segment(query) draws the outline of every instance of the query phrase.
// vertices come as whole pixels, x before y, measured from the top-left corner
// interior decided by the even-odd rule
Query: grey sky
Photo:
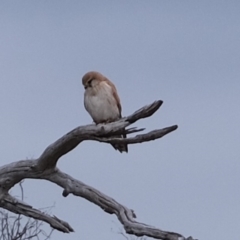
[[[74,1],[55,1],[0,1],[0,108],[1,112],[0,123],[1,165],[22,159],[37,157],[51,143],[72,129],[80,125],[89,124],[92,120],[83,107],[83,88],[81,84],[81,76],[89,70],[97,70],[111,79],[117,85],[123,108],[123,115],[129,114],[141,107],[158,99],[164,100],[164,104],[154,116],[143,121],[137,122],[136,126],[145,127],[149,130],[178,124],[180,129],[159,140],[148,143],[129,146],[129,154],[120,154],[108,145],[94,142],[85,142],[60,160],[58,166],[64,171],[76,178],[98,189],[123,204],[135,210],[138,220],[165,230],[174,231],[203,240],[213,240],[238,239],[240,234],[240,152],[239,144],[240,132],[239,128],[240,116],[239,108],[240,96],[240,1]],[[56,202],[52,213],[70,223],[76,232],[69,235],[55,232],[52,239],[105,239],[123,239],[117,232],[121,226],[115,216],[108,215],[99,208],[83,199],[70,196],[66,198],[61,197],[62,189],[48,182],[33,180],[26,180],[25,187],[26,202],[36,207],[46,207]],[[13,192],[18,193],[17,187]]]

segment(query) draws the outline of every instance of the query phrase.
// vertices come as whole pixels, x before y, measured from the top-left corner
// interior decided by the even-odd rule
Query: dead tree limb
[[[135,144],[158,139],[171,132],[177,129],[177,125],[156,130],[124,139],[111,137],[122,133],[130,134],[145,130],[143,129],[131,128],[127,129],[127,127],[140,119],[149,117],[157,111],[163,102],[161,101],[155,101],[155,102],[140,109],[131,115],[114,122],[106,124],[94,124],[78,127],[69,132],[47,147],[39,158],[28,160],[22,160],[0,167],[0,207],[15,213],[20,214],[47,222],[52,227],[60,231],[68,233],[73,231],[70,225],[66,222],[54,216],[50,216],[15,198],[9,194],[9,190],[17,183],[26,178],[39,179],[44,179],[52,182],[58,185],[64,189],[62,195],[65,197],[71,194],[82,197],[99,206],[107,213],[116,215],[127,233],[139,236],[147,236],[158,239],[167,240],[185,240],[191,238],[185,238],[180,234],[161,230],[139,222],[135,221],[136,216],[133,210],[127,208],[108,196],[61,171],[57,167],[57,161],[63,156],[78,146],[83,140],[93,140],[108,143],[118,143]]]
[[[19,240],[40,239],[49,240],[54,230],[53,227],[49,233],[47,233],[42,229],[43,221],[40,221],[33,218],[27,218],[27,220],[23,218],[21,214],[11,215],[6,211],[4,210],[0,210],[0,240]],[[23,180],[19,184],[21,192],[21,200],[25,199],[24,198],[24,193],[22,184]],[[51,206],[48,210],[52,208]]]

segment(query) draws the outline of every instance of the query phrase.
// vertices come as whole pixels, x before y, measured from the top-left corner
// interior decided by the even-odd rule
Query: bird
[[[96,71],[90,71],[85,74],[82,78],[82,83],[85,89],[84,96],[84,105],[86,110],[90,115],[95,123],[96,124],[113,122],[118,120],[123,117],[121,116],[122,109],[119,96],[118,95],[117,90],[114,84],[106,77],[100,73]],[[128,148],[127,144],[112,144],[113,147],[120,152],[128,152]],[[117,137],[126,138],[126,134],[121,136],[115,136]]]

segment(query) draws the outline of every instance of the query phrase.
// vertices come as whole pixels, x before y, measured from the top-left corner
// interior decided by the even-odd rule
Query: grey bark
[[[8,210],[14,213],[21,214],[36,219],[41,220],[49,224],[55,229],[67,233],[74,231],[68,223],[60,219],[55,216],[51,216],[40,211],[28,204],[15,198],[9,194],[9,190],[16,184],[22,180],[27,178],[38,179],[44,179],[52,182],[63,188],[62,196],[66,197],[70,194],[84,198],[102,208],[106,213],[115,214],[124,227],[126,233],[138,236],[146,236],[158,239],[169,240],[189,240],[193,238],[185,238],[180,234],[166,231],[135,221],[136,215],[133,210],[129,209],[108,196],[63,172],[57,166],[57,162],[61,157],[74,149],[84,140],[93,140],[108,143],[118,143],[135,144],[158,139],[177,129],[177,125],[155,130],[150,132],[123,139],[111,137],[125,133],[130,134],[142,131],[145,129],[130,128],[126,129],[127,127],[140,119],[149,117],[159,109],[163,102],[159,100],[151,104],[140,109],[131,115],[112,123],[95,125],[94,124],[78,127],[69,132],[47,147],[39,158],[28,160],[22,160],[0,167],[0,207]]]

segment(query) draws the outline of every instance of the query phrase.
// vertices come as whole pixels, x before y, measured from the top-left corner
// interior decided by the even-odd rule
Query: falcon
[[[121,118],[121,109],[122,111],[120,100],[115,85],[107,78],[100,73],[95,71],[90,71],[85,74],[82,78],[82,83],[85,89],[84,98],[84,104],[85,108],[92,118],[96,124],[113,122]],[[115,149],[121,152],[128,152],[128,148],[126,144],[111,144]],[[126,135],[122,136],[115,136],[120,137],[126,138]]]

